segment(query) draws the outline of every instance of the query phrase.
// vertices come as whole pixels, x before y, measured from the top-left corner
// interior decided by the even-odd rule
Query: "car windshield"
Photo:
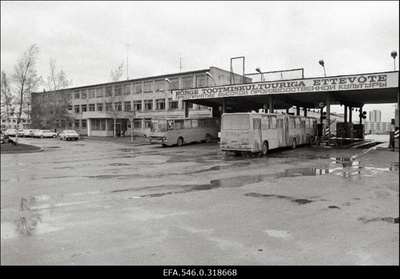
[[[76,133],[76,131],[72,130],[67,130],[63,132],[67,133]]]

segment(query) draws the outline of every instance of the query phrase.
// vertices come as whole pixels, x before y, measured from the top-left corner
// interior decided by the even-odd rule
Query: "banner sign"
[[[318,92],[337,91],[360,90],[378,89],[389,88],[398,88],[398,72],[390,72],[386,73],[365,74],[344,76],[320,78],[315,78],[275,81],[258,83],[235,85],[216,86],[205,88],[185,89],[172,91],[172,99],[175,100],[184,99],[182,100],[231,97],[250,96],[274,94],[286,94],[295,93]]]

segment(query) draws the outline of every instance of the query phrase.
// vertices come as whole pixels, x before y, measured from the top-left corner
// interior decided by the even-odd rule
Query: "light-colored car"
[[[8,129],[3,133],[6,135],[11,136],[15,136],[17,132],[17,129]]]
[[[24,130],[17,130],[18,137],[23,137],[24,135]]]
[[[80,135],[74,130],[64,130],[63,132],[59,134],[59,136],[60,140],[64,140],[62,139],[69,140],[73,140],[73,139],[77,141],[79,138],[80,140]]]
[[[40,129],[33,129],[32,131],[31,129],[30,136],[33,137],[34,137],[34,135],[35,133],[40,131]]]
[[[49,138],[53,137],[53,138],[57,137],[57,133],[53,132],[49,130],[40,130],[34,133],[34,135],[35,138]]]
[[[30,137],[32,132],[32,135],[34,130],[32,129],[24,129],[23,132],[23,137]]]

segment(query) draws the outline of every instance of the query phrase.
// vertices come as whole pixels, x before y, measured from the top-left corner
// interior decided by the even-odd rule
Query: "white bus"
[[[163,118],[161,119],[152,119],[149,138],[151,143],[158,143],[164,146],[176,145],[180,146],[187,143],[198,142],[204,141],[209,142],[210,140],[218,137],[219,128],[218,119],[214,118]]]
[[[313,117],[296,116],[283,114],[261,113],[253,113],[225,113],[222,115],[221,128],[221,137],[220,144],[222,151],[232,151],[236,153],[247,152],[267,154],[268,150],[277,148],[290,146],[294,149],[296,145],[307,144],[312,144],[317,138],[317,119]]]

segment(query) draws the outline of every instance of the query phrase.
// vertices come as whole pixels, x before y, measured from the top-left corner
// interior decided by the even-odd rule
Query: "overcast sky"
[[[19,57],[31,44],[37,44],[40,50],[37,70],[45,79],[49,73],[49,58],[56,57],[58,68],[64,70],[75,86],[91,85],[110,81],[110,72],[124,62],[124,78],[127,77],[127,54],[129,58],[129,79],[179,72],[181,55],[182,71],[204,69],[213,66],[229,70],[231,57],[246,56],[246,73],[254,73],[257,66],[264,71],[304,68],[305,77],[323,76],[323,69],[317,61],[324,59],[327,75],[356,74],[394,70],[394,62],[390,54],[393,50],[399,52],[399,1],[337,2],[210,2],[149,2],[8,2],[1,1],[1,70],[10,76]],[[384,121],[389,121],[393,116],[393,105],[389,105],[390,113],[383,108]],[[234,63],[234,71],[241,72],[241,65]],[[400,67],[396,58],[396,71]]]

